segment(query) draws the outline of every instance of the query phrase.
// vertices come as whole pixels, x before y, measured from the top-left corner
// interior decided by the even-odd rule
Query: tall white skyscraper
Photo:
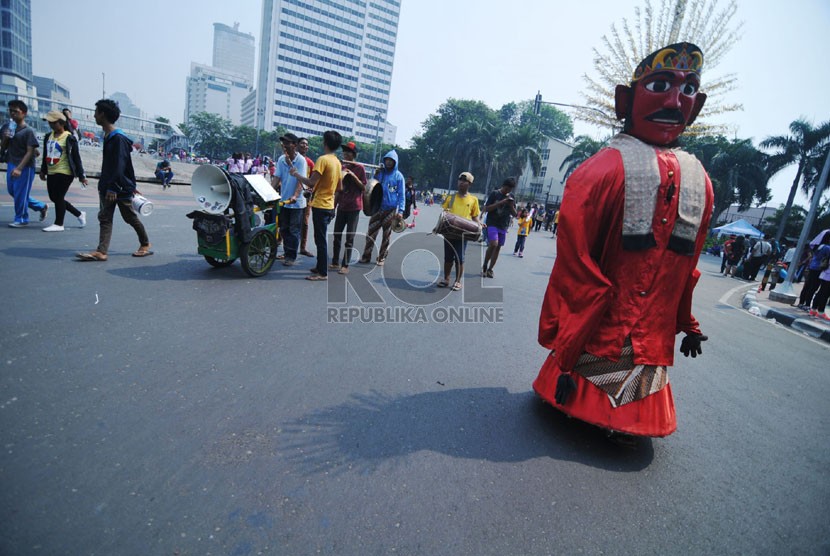
[[[186,101],[184,118],[186,122],[195,113],[206,112],[219,115],[237,125],[243,122],[242,113],[242,100],[251,93],[255,66],[255,41],[253,35],[240,32],[236,22],[233,28],[220,23],[214,23],[213,62],[212,66],[191,62],[191,71],[186,83]]]
[[[319,135],[330,128],[365,142],[373,142],[376,137],[384,138],[401,2],[397,0],[263,0],[262,29],[256,93],[256,124],[268,132],[280,125],[299,135]]]
[[[239,23],[234,23],[233,28],[221,23],[214,23],[214,34],[212,66],[227,72],[243,75],[249,83],[253,83],[254,79],[255,59],[255,42],[253,34],[244,33],[239,31]]]
[[[187,122],[193,114],[204,112],[216,114],[236,125],[242,124],[242,101],[251,91],[250,81],[241,74],[195,63],[191,63],[191,71],[186,84],[186,102],[184,118]]]

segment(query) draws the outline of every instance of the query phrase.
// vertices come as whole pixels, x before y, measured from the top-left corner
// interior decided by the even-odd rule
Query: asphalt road
[[[237,263],[226,269],[212,269],[196,252],[196,237],[184,215],[195,208],[187,188],[141,188],[156,204],[156,212],[144,219],[156,254],[143,260],[129,257],[137,245],[134,234],[118,217],[108,263],[76,263],[73,252],[95,248],[98,232],[93,189],[69,194],[90,212],[90,226],[55,234],[5,227],[13,214],[7,197],[0,208],[0,278],[5,287],[0,342],[3,370],[0,379],[0,554],[142,555],[366,554],[827,554],[830,550],[830,483],[828,347],[738,310],[738,282],[717,276],[716,259],[704,258],[694,311],[710,338],[700,359],[678,358],[670,374],[678,413],[679,430],[669,438],[647,441],[633,451],[610,446],[599,431],[565,417],[536,399],[529,387],[547,353],[535,343],[538,309],[555,255],[555,242],[545,233],[531,234],[524,259],[503,256],[491,281],[476,276],[480,254],[470,245],[467,280],[461,293],[436,289],[438,238],[417,233],[431,231],[438,209],[423,209],[415,230],[396,236],[399,255],[405,243],[427,249],[408,254],[399,273],[390,265],[373,271],[347,287],[341,275],[319,284],[304,280],[312,260],[290,269],[279,266],[263,278],[249,279]],[[377,321],[378,314],[356,312],[361,307],[421,308],[424,314],[390,315],[423,322],[329,322],[333,314]]]

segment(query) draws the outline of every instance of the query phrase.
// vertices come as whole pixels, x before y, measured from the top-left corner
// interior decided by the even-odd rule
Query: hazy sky
[[[644,0],[513,0],[509,2],[485,0],[403,0],[390,102],[389,121],[398,126],[397,143],[406,145],[429,114],[448,98],[477,99],[496,109],[506,102],[531,99],[539,89],[545,100],[581,105],[584,73],[593,74],[593,51],[612,24],[634,16],[634,6],[644,6]],[[183,120],[186,78],[192,61],[211,64],[214,22],[240,23],[240,31],[252,33],[259,42],[262,0],[186,0],[181,2],[108,0],[32,0],[33,73],[55,78],[69,87],[75,104],[92,105],[102,93],[102,72],[106,74],[106,93],[124,92],[149,115],[162,115],[177,123]],[[816,124],[830,119],[830,76],[823,61],[830,24],[830,0],[739,0],[737,20],[744,22],[741,39],[713,73],[736,73],[739,87],[726,100],[742,104],[745,110],[725,116],[722,121],[734,127],[738,137],[759,141],[770,135],[787,134],[789,122],[802,116]],[[774,203],[784,203],[795,171],[780,173],[771,183]],[[575,133],[601,137],[605,131],[577,122]],[[56,25],[53,15],[62,14]]]

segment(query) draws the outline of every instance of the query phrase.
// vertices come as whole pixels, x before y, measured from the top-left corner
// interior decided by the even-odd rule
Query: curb
[[[765,319],[773,319],[782,325],[790,327],[817,339],[830,343],[830,329],[817,323],[809,318],[800,318],[789,313],[757,303],[757,297],[755,292],[750,291],[743,296],[742,303],[743,308],[752,314]]]

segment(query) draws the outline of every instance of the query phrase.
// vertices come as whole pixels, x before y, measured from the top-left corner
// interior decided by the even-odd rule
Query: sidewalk
[[[808,313],[799,309],[793,305],[769,299],[769,290],[757,292],[758,282],[753,283],[747,282],[747,286],[754,284],[755,288],[743,295],[742,302],[743,308],[766,319],[774,319],[781,324],[798,330],[812,337],[830,343],[830,322],[824,321],[810,317]],[[797,296],[799,295],[803,284],[793,284],[793,293]]]

